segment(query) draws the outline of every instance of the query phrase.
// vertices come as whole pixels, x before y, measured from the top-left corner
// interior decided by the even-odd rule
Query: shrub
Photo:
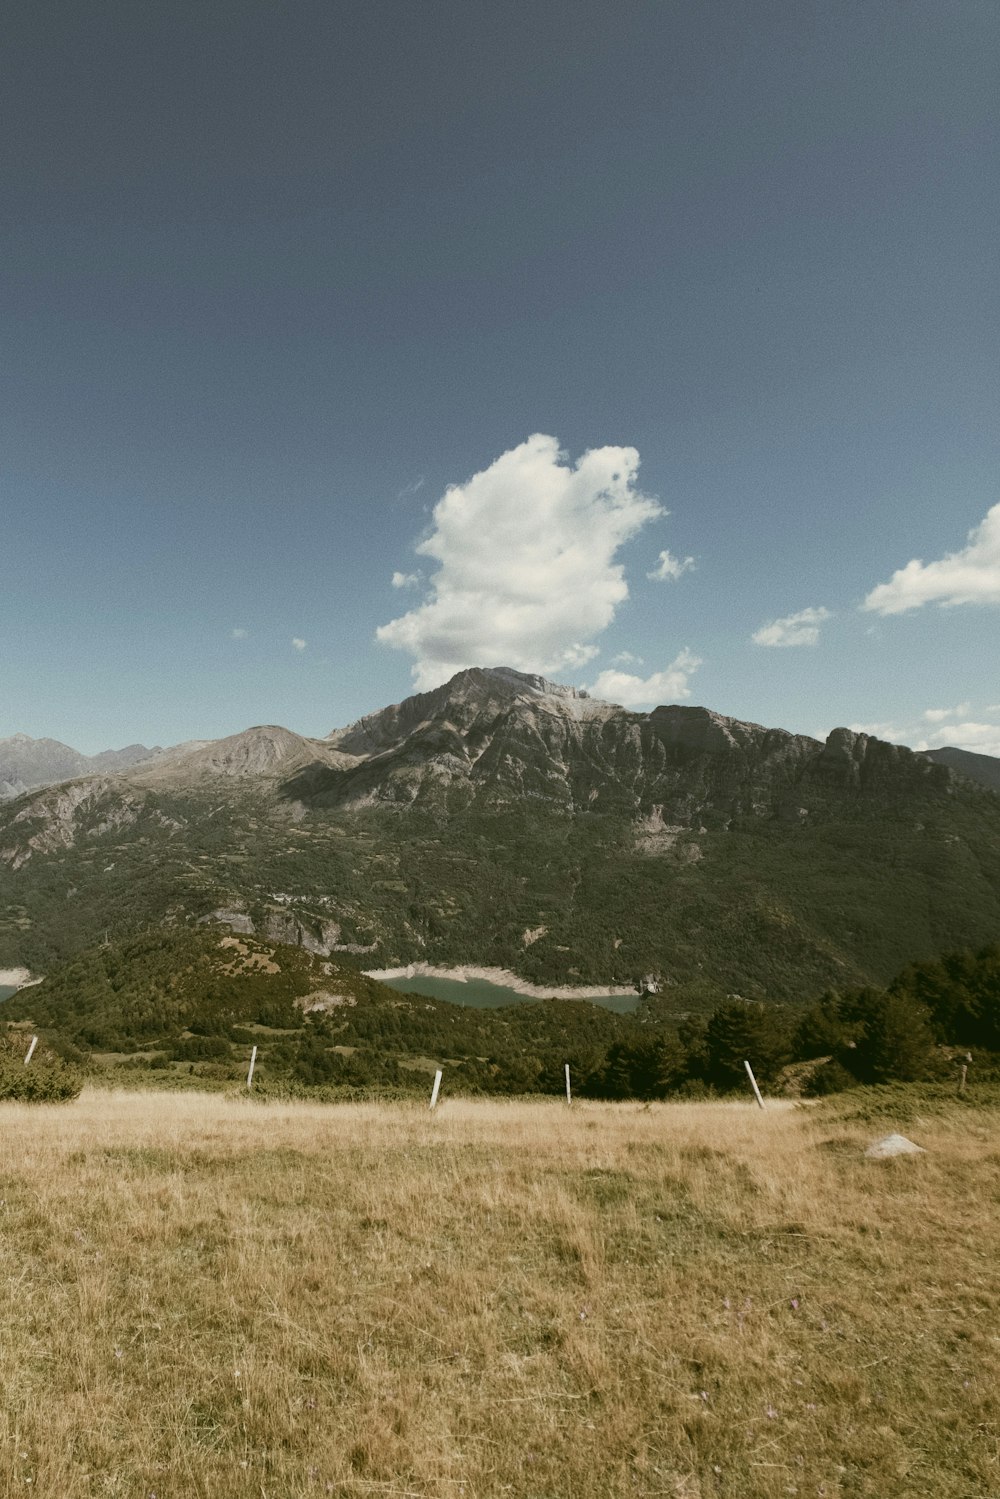
[[[858,1086],[858,1079],[851,1073],[835,1058],[831,1058],[815,1068],[803,1089],[807,1097],[822,1097]]]
[[[83,1075],[77,1067],[65,1061],[44,1045],[37,1047],[30,1063],[26,1066],[24,1060],[27,1044],[23,1033],[0,1038],[0,1100],[35,1102],[67,1101],[77,1097],[82,1089]]]

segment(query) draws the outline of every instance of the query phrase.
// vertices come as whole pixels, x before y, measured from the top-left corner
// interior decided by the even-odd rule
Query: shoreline
[[[506,969],[473,965],[460,965],[453,968],[445,968],[419,961],[399,967],[376,970],[365,970],[365,976],[381,981],[423,977],[461,982],[477,980],[494,984],[531,998],[586,999],[609,996],[623,996],[638,997],[637,988],[629,985],[535,985]]]
[[[0,986],[18,989],[41,981],[32,976],[30,970],[23,968],[12,968],[8,969],[0,969]]]

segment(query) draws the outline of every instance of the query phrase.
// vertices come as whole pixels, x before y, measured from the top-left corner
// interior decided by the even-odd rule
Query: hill
[[[426,1091],[427,1073],[443,1065],[461,1088],[497,1092],[563,1091],[563,1066],[568,1060],[580,1076],[600,1066],[610,1046],[640,1035],[641,1022],[578,1000],[525,1003],[500,1010],[479,1010],[424,996],[398,993],[356,971],[298,948],[271,944],[203,926],[157,928],[123,944],[110,943],[82,951],[4,1004],[0,1016],[9,1023],[30,1025],[71,1056],[89,1056],[98,1069],[127,1067],[133,1082],[146,1071],[223,1082],[245,1078],[251,1046],[260,1047],[257,1089],[276,1082]]]
[[[992,790],[1000,792],[1000,758],[977,753],[950,746],[945,747],[925,752],[928,758],[959,772],[968,778]]]
[[[505,966],[537,984],[630,983],[657,972],[667,985],[706,981],[728,992],[792,1000],[811,997],[823,987],[886,981],[904,962],[948,949],[981,946],[1000,932],[1000,799],[923,755],[839,728],[824,743],[695,707],[670,706],[635,714],[535,676],[477,668],[316,741],[268,726],[113,776],[90,777],[25,795],[0,809],[0,964],[40,970],[105,936],[122,938],[152,923],[214,915],[245,934],[303,945],[321,956],[374,969],[417,961]]]

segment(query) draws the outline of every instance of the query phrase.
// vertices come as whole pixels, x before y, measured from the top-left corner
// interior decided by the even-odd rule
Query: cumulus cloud
[[[1000,758],[1000,725],[969,721],[949,724],[933,732],[918,748],[941,747],[946,745]]]
[[[645,678],[615,670],[603,670],[588,690],[592,696],[630,708],[680,701],[690,696],[689,678],[703,662],[686,647],[675,658],[668,667]]]
[[[643,664],[643,658],[639,657],[628,651],[622,651],[615,655],[611,660],[611,666]]]
[[[927,564],[915,558],[893,574],[890,580],[875,587],[863,601],[862,609],[884,615],[899,614],[933,603],[947,608],[967,604],[1000,605],[1000,503],[990,509],[982,522],[968,533],[967,544],[963,549]]]
[[[670,551],[665,549],[660,552],[657,563],[653,570],[646,574],[648,579],[656,581],[674,581],[678,579],[686,572],[695,569],[695,559],[691,556],[681,559],[673,556]]]
[[[231,638],[235,640],[244,639],[248,637],[248,630],[242,627],[234,627],[231,631]]]
[[[970,711],[971,705],[968,701],[953,708],[933,709],[928,709],[924,711],[923,717],[926,722],[939,723],[950,718],[961,718]]]
[[[307,643],[304,639],[296,637],[293,638],[291,643],[294,649],[300,652],[306,650]]]
[[[593,641],[610,623],[629,593],[622,565],[616,560],[620,547],[663,512],[659,503],[636,489],[639,454],[631,447],[606,447],[588,451],[573,465],[552,436],[536,434],[460,485],[451,486],[433,508],[431,532],[415,549],[438,564],[421,605],[377,628],[377,640],[414,657],[412,674],[418,690],[433,688],[467,665],[500,665],[552,674],[581,667],[598,653]]]
[[[416,586],[420,581],[420,576],[416,573],[404,573],[400,571],[394,571],[392,575],[391,582],[393,587],[398,589]]]
[[[890,722],[854,722],[845,726],[851,731],[889,742],[907,745],[911,743],[913,737],[913,731],[897,726]]]
[[[761,646],[778,647],[812,646],[817,643],[820,625],[832,616],[831,611],[824,607],[811,607],[761,626],[752,636],[753,642]]]

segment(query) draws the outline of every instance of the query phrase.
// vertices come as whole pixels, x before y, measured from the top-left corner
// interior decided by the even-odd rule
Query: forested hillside
[[[260,1049],[258,1088],[425,1090],[429,1073],[441,1066],[452,1090],[497,1093],[560,1093],[568,1062],[579,1093],[603,1098],[664,1098],[746,1089],[745,1059],[766,1087],[783,1086],[788,1064],[801,1063],[797,1082],[811,1092],[831,1092],[865,1083],[944,1078],[953,1073],[955,1050],[975,1052],[979,1074],[992,1074],[1000,1064],[1000,946],[907,966],[887,989],[866,987],[824,992],[802,1011],[720,994],[702,983],[644,999],[636,1013],[622,1016],[585,1001],[556,999],[478,1010],[419,995],[397,993],[349,968],[298,949],[197,927],[153,930],[127,943],[94,947],[59,966],[39,985],[23,990],[2,1008],[9,1026],[40,1029],[49,1046],[77,1063],[133,1080],[224,1085],[243,1079],[252,1045]]]

